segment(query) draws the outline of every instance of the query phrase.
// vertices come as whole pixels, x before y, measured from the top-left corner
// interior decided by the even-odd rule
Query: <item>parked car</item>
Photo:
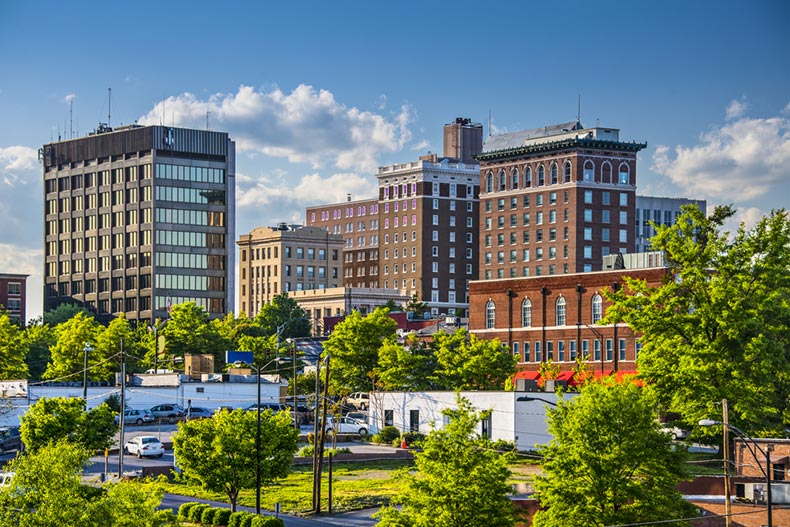
[[[137,425],[140,425],[148,423],[152,423],[155,419],[154,415],[148,409],[133,409],[129,408],[124,411],[124,421],[127,425],[133,423]],[[120,424],[120,413],[115,418],[116,423]]]
[[[186,411],[186,419],[192,419],[211,418],[214,414],[214,410],[206,408],[200,407],[188,407]]]
[[[365,392],[355,392],[346,397],[346,404],[355,408],[359,410],[367,410],[369,407],[369,394]]]
[[[157,437],[153,436],[138,436],[126,442],[124,449],[124,453],[127,454],[137,455],[138,458],[155,456],[156,457],[162,457],[164,453],[164,447]]]
[[[184,411],[182,407],[176,404],[161,404],[151,408],[150,411],[156,419],[166,419],[171,425],[184,417]]]
[[[367,412],[352,411],[345,414],[344,417],[352,418],[367,424],[369,419]]]
[[[13,451],[18,451],[22,449],[22,445],[19,427],[13,426],[15,427],[0,427],[0,454],[4,454]]]
[[[365,423],[356,419],[345,417],[341,417],[336,420],[331,417],[327,417],[327,433],[356,434],[363,437],[368,435],[368,425]]]
[[[688,431],[680,428],[670,423],[661,423],[660,427],[661,431],[671,436],[673,440],[682,440],[688,438]]]
[[[278,403],[266,402],[262,402],[260,406],[262,411],[271,410],[272,412],[289,411],[289,410],[285,405]],[[255,411],[257,407],[257,404],[253,404],[246,407],[246,411]]]

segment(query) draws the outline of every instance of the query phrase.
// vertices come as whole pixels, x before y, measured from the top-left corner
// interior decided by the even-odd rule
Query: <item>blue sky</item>
[[[784,1],[569,2],[288,2],[11,2],[0,2],[0,188],[0,212],[6,220],[0,231],[0,271],[30,273],[28,316],[36,316],[41,311],[42,205],[41,174],[34,152],[53,138],[70,136],[68,100],[73,100],[73,129],[82,136],[108,117],[107,88],[112,88],[112,125],[164,122],[205,128],[207,109],[210,128],[229,132],[238,144],[238,234],[281,221],[302,222],[306,205],[373,195],[376,166],[412,160],[429,150],[441,152],[441,126],[459,116],[472,117],[496,134],[575,119],[580,95],[582,124],[621,128],[621,139],[648,142],[638,165],[639,194],[704,198],[710,204],[733,203],[746,223],[775,208],[790,207],[790,3]]]

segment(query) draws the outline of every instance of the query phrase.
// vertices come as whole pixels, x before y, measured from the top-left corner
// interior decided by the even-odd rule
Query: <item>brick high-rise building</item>
[[[26,281],[29,275],[23,274],[0,273],[0,306],[8,312],[10,317],[24,323],[26,322]]]
[[[234,297],[235,146],[226,133],[159,126],[131,125],[114,130],[104,125],[87,137],[47,144],[43,148],[44,204],[44,311],[64,302],[75,302],[95,312],[99,320],[106,321],[124,312],[128,319],[144,320],[166,317],[170,306],[191,300],[205,309],[211,317],[221,317],[231,308]]]
[[[302,226],[289,226],[283,223],[275,227],[257,227],[237,241],[240,251],[240,286],[239,303],[240,311],[253,318],[265,304],[282,292],[335,288],[342,285],[341,272],[342,268],[341,253],[343,241],[341,236],[332,234],[321,228]]]
[[[633,252],[635,247],[636,171],[636,152],[646,147],[645,143],[620,141],[618,129],[600,127],[585,128],[578,121],[489,137],[477,158],[480,162],[480,279],[484,280],[585,272],[601,270],[602,257],[608,254]]]

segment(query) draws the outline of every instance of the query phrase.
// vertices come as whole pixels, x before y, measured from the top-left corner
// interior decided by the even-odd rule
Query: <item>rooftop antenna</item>
[[[488,137],[491,137],[492,133],[491,129],[492,121],[492,116],[491,111],[489,108],[489,113],[488,132]]]
[[[73,97],[71,97],[69,101],[70,107],[70,124],[69,128],[70,130],[70,139],[74,139],[73,118]]]
[[[577,110],[577,114],[576,119],[577,123],[580,122],[580,100],[580,94],[578,94]]]
[[[108,88],[108,119],[107,124],[109,128],[111,125],[111,88]]]

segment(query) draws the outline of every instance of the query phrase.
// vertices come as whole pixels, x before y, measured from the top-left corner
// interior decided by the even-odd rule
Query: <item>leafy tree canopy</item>
[[[396,335],[397,323],[389,317],[387,310],[380,308],[365,316],[355,311],[336,326],[333,332],[324,344],[325,353],[330,353],[332,372],[330,378],[336,392],[368,391],[373,384],[378,358],[379,348],[388,340],[393,340]]]
[[[626,278],[627,287],[606,296],[615,304],[608,309],[604,322],[623,321],[641,334],[642,349],[638,363],[640,375],[656,387],[660,403],[669,411],[680,413],[687,423],[692,425],[705,418],[721,419],[720,400],[729,399],[729,421],[754,435],[769,435],[782,432],[790,423],[790,268],[790,220],[786,211],[776,211],[761,219],[754,228],[748,230],[742,225],[732,239],[722,229],[723,223],[735,213],[731,207],[718,207],[707,219],[697,207],[686,207],[674,226],[655,226],[657,234],[651,241],[654,249],[663,251],[670,271],[661,286],[649,287],[644,281]],[[705,429],[698,433],[719,434],[714,429]]]
[[[406,476],[406,488],[392,501],[403,506],[401,510],[386,506],[378,515],[380,527],[505,527],[514,525],[513,507],[508,497],[512,490],[507,481],[510,475],[507,464],[509,457],[493,450],[489,440],[480,437],[477,431],[481,420],[487,417],[487,412],[477,412],[467,399],[457,396],[458,409],[442,411],[450,422],[443,429],[433,430],[422,443],[422,452],[415,453],[416,474]]]
[[[25,338],[25,333],[11,318],[8,313],[4,311],[0,311],[0,380],[27,378],[28,368],[25,362],[25,358],[28,354],[30,348],[29,343]]]
[[[174,453],[184,478],[198,482],[206,490],[226,493],[234,511],[239,491],[244,488],[254,488],[256,477],[256,413],[238,409],[231,412],[223,411],[217,414],[211,419],[193,420],[180,423],[178,431],[173,437]],[[262,485],[267,485],[285,476],[289,473],[297,447],[298,433],[294,429],[288,412],[273,413],[267,410],[260,413],[261,427],[261,447],[259,455]]]
[[[20,431],[22,440],[27,450],[35,452],[47,445],[63,440],[72,442],[87,450],[95,452],[110,446],[117,428],[112,410],[104,403],[86,412],[83,407],[82,399],[64,397],[56,398],[41,397],[22,417]]]
[[[79,312],[67,321],[58,325],[55,329],[56,343],[50,348],[51,360],[42,377],[50,380],[57,379],[71,380],[81,377],[84,365],[85,343],[94,343],[97,336],[103,328],[93,318]],[[97,378],[92,369],[89,373],[89,378]],[[96,361],[96,355],[89,353],[89,359]]]
[[[648,391],[627,380],[622,383],[610,378],[602,382],[590,382],[583,387],[578,397],[560,402],[556,410],[549,410],[549,430],[554,439],[542,449],[544,476],[538,478],[536,484],[542,508],[533,519],[534,527],[565,527],[569,525],[601,526],[628,524],[694,516],[694,508],[682,498],[675,486],[684,478],[685,448],[672,446],[670,436],[660,431],[655,410],[655,399]],[[672,525],[689,525],[683,522]]]
[[[483,390],[502,389],[507,379],[516,372],[517,359],[513,355],[498,339],[482,340],[473,334],[469,334],[464,328],[451,333],[441,331],[434,336],[433,347],[438,365],[435,377],[437,384],[445,389],[474,390]]]
[[[417,292],[415,292],[410,298],[408,303],[406,307],[406,311],[413,313],[416,317],[421,318],[428,309],[428,304],[420,300]]]
[[[93,318],[91,311],[86,308],[73,303],[65,303],[59,305],[55,308],[48,311],[43,314],[43,323],[53,328],[60,324],[68,321],[79,313],[82,313],[85,317]]]
[[[285,338],[305,337],[311,335],[311,326],[306,312],[300,307],[296,301],[285,293],[282,293],[273,297],[271,302],[264,305],[254,319],[254,323],[259,327],[263,335],[276,335],[278,327],[282,327],[280,334],[281,345]]]
[[[54,345],[56,341],[56,333],[49,325],[43,324],[39,322],[29,324],[25,329],[23,337],[27,351],[26,358],[25,358],[29,373],[29,378],[37,380],[42,378],[50,360],[50,347]]]

